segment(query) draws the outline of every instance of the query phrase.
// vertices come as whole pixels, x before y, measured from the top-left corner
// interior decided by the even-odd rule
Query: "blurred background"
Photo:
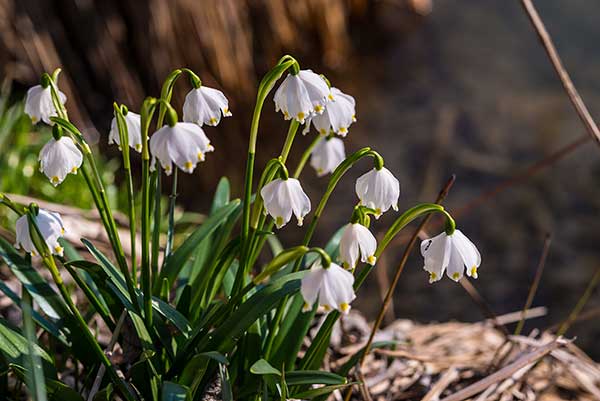
[[[600,263],[600,149],[588,138],[518,1],[352,0],[165,0],[133,1],[101,0],[0,0],[0,66],[3,82],[0,127],[0,189],[87,208],[92,202],[79,192],[80,178],[71,176],[56,191],[37,173],[36,154],[50,133],[28,134],[32,128],[19,110],[27,88],[37,83],[42,72],[62,67],[60,87],[67,94],[70,116],[102,152],[105,179],[111,183],[112,200],[119,205],[119,153],[107,145],[113,99],[137,111],[145,95],[158,95],[163,78],[174,68],[185,66],[197,72],[205,84],[225,91],[235,116],[205,130],[217,149],[192,176],[180,174],[179,205],[186,210],[204,212],[221,175],[230,176],[235,188],[241,188],[250,119],[258,80],[284,53],[293,54],[303,66],[326,74],[333,85],[356,97],[358,122],[351,127],[346,143],[347,153],[367,145],[379,151],[402,184],[401,209],[420,201],[432,201],[452,172],[458,176],[445,205],[458,219],[460,229],[476,242],[483,256],[479,279],[474,284],[497,315],[519,310],[524,302],[548,232],[553,236],[546,268],[533,306],[547,306],[548,315],[528,322],[528,328],[544,328],[564,320]],[[548,0],[536,4],[565,64],[594,117],[600,108],[599,2]],[[482,320],[482,313],[461,287],[448,279],[429,286],[419,254],[411,258],[400,282],[390,318],[409,318],[421,321]],[[355,199],[353,180],[372,166],[367,161],[344,178],[326,212],[314,243],[321,246],[350,216]],[[355,306],[374,319],[386,278],[392,274],[404,249],[402,238],[388,250]],[[286,134],[286,122],[276,113],[270,96],[262,115],[257,167],[277,153]],[[598,312],[600,304],[597,294],[586,308],[590,318],[575,325],[571,333],[578,336],[578,343],[596,359],[600,358]],[[302,182],[316,205],[328,178],[319,179],[307,167]],[[302,235],[301,229],[289,224],[282,233],[289,246]],[[294,166],[310,137],[297,140],[290,158]],[[372,227],[381,235],[393,217],[390,212]],[[189,87],[178,83],[174,102],[179,108]],[[165,194],[171,184],[164,180]],[[434,235],[439,228],[428,226]]]

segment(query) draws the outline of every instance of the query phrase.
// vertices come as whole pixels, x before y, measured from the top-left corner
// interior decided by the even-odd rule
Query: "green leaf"
[[[37,342],[36,340],[34,324],[32,317],[32,297],[25,291],[23,306],[23,320],[24,330],[27,341],[27,354],[25,360],[27,370],[25,376],[28,389],[34,401],[47,401],[46,390],[44,380],[44,372],[42,367],[40,355],[36,351]]]
[[[222,177],[219,182],[217,186],[210,211],[211,215],[224,206],[230,202],[230,183],[227,177]]]
[[[165,277],[173,284],[176,280],[178,275],[181,270],[201,241],[217,229],[221,222],[227,218],[232,213],[236,210],[240,202],[239,200],[234,200],[221,208],[211,216],[197,229],[172,253],[168,257],[163,268],[160,273],[159,278],[155,282],[154,292],[158,293],[159,289],[155,283],[161,283]]]
[[[178,384],[173,382],[165,381],[162,387],[162,392],[161,401],[186,401],[190,399],[190,391],[188,387]]]
[[[190,334],[192,330],[190,325],[187,319],[179,312],[169,304],[165,302],[159,298],[153,296],[152,301],[152,307],[162,316],[169,321],[187,338]]]
[[[287,275],[267,285],[260,289],[249,298],[212,333],[212,339],[208,345],[208,349],[217,350],[221,352],[227,352],[243,335],[252,324],[259,318],[263,316],[271,310],[285,296],[297,292],[300,288],[300,280],[303,276],[305,272],[300,272]]]
[[[2,319],[0,319],[0,351],[8,363],[20,367],[24,370],[23,366],[26,366],[25,359],[29,354],[29,342],[25,337],[15,330],[9,327],[8,323]],[[56,372],[54,366],[54,362],[50,356],[40,347],[36,344],[33,348],[35,353],[40,356],[46,376],[52,378],[56,378]]]
[[[56,339],[66,346],[70,346],[64,334],[60,330],[58,326],[53,322],[40,315],[37,311],[33,310],[32,312],[32,316],[35,322],[42,328],[49,333]],[[21,299],[2,281],[0,281],[0,289],[8,298],[12,300],[17,307],[21,308]]]
[[[84,401],[83,397],[73,389],[64,383],[56,380],[46,380],[46,386],[48,398],[51,401]]]
[[[281,376],[281,372],[277,369],[270,365],[269,362],[264,359],[260,359],[254,363],[250,368],[250,372],[257,375],[274,375]]]
[[[192,357],[187,364],[180,377],[179,382],[181,384],[189,387],[193,394],[201,381],[208,367],[210,360],[214,360],[221,364],[226,365],[229,363],[226,357],[219,353],[214,351],[205,352],[197,354]]]
[[[325,386],[298,393],[292,395],[291,398],[304,400],[308,399],[312,399],[316,397],[324,395],[329,394],[334,391],[340,389],[359,383],[353,382],[351,383],[344,384]]]
[[[221,395],[222,401],[233,401],[233,396],[231,383],[229,378],[229,374],[226,366],[222,364],[219,364],[219,374],[221,382]]]
[[[346,378],[334,373],[323,371],[292,371],[290,372],[286,372],[286,381],[289,386],[298,385],[305,385],[320,384],[329,385],[346,384]]]
[[[45,314],[54,319],[60,319],[71,314],[60,297],[48,284],[30,264],[26,262],[6,240],[0,237],[0,256],[5,262],[12,272],[30,294]]]

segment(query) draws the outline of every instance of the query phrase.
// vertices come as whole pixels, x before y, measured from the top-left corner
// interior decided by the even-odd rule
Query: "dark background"
[[[284,52],[295,55],[303,67],[325,73],[334,85],[356,97],[358,122],[352,126],[346,144],[347,152],[369,145],[383,153],[387,166],[399,177],[402,187],[401,208],[407,208],[419,201],[432,201],[449,175],[456,172],[457,181],[445,205],[458,217],[459,227],[477,244],[484,258],[476,286],[497,314],[518,310],[523,304],[542,249],[545,233],[554,235],[548,261],[534,304],[548,306],[549,316],[529,322],[527,327],[547,327],[564,319],[599,266],[600,200],[600,149],[590,141],[580,141],[571,151],[527,175],[529,167],[586,135],[518,1],[336,0],[216,0],[212,1],[0,0],[0,63],[4,76],[13,78],[17,93],[36,83],[41,73],[62,66],[61,88],[67,93],[70,115],[106,153],[116,155],[106,144],[113,99],[137,111],[145,95],[158,95],[163,78],[173,69],[185,65],[198,73],[206,85],[224,89],[235,116],[206,131],[217,149],[193,176],[182,177],[179,201],[188,210],[205,211],[220,175],[229,175],[240,195],[248,132],[257,81]],[[561,56],[594,117],[600,107],[600,2],[548,0],[535,2]],[[480,320],[483,314],[460,286],[447,279],[430,287],[419,255],[410,259],[395,296],[395,316],[423,321]],[[328,208],[314,243],[320,245],[349,218],[354,200],[353,179],[370,167],[366,161],[342,181]],[[258,151],[258,167],[279,151],[287,128],[269,96],[263,113]],[[600,359],[600,327],[594,318],[574,326],[572,333],[589,353]],[[375,275],[358,297],[357,306],[372,318],[378,306],[380,290]],[[327,182],[306,169],[302,181],[315,205]],[[400,240],[378,264],[379,279],[392,272],[403,250]],[[290,165],[294,165],[310,138],[299,138],[292,151]],[[303,233],[292,224],[282,231],[289,245]],[[175,104],[179,106],[188,87],[178,84]],[[391,213],[372,227],[381,233],[390,221]],[[585,310],[600,308],[597,294]]]

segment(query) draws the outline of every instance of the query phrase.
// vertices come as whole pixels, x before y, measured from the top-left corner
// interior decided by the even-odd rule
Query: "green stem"
[[[149,249],[150,239],[150,224],[149,205],[150,201],[149,196],[149,174],[150,156],[148,146],[148,132],[150,124],[156,108],[157,101],[153,98],[147,98],[142,105],[141,114],[142,157],[142,188],[141,211],[141,239],[142,243],[141,256],[141,277],[143,297],[145,322],[148,328],[152,328],[152,296],[151,273]]]
[[[131,275],[133,283],[137,283],[136,239],[136,229],[135,206],[135,199],[130,160],[129,141],[128,128],[121,108],[114,102],[114,115],[116,119],[118,131],[119,131],[120,144],[123,160],[123,165],[125,172],[125,178],[127,186],[128,205],[128,209],[130,232],[130,237],[131,247],[130,251],[131,257]]]
[[[320,140],[325,139],[321,136],[316,136],[315,138],[306,149],[303,153],[294,173],[293,176],[296,179],[300,177],[301,173],[305,166],[314,148],[320,141]]]
[[[177,193],[178,177],[178,172],[176,168],[173,173],[171,194],[169,197],[169,208],[168,223],[167,240],[164,253],[164,260],[166,261],[168,257],[171,252],[173,244],[174,230],[174,216]]]
[[[151,252],[152,250],[151,261],[151,269],[153,277],[159,277],[158,273],[159,273],[158,265],[160,249],[161,209],[161,191],[162,187],[161,182],[161,168],[159,163],[156,163],[155,170],[151,173],[150,182],[150,187],[153,189],[151,210],[153,214],[153,222],[152,243]]]

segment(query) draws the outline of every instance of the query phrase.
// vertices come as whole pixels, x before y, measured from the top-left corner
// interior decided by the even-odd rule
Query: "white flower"
[[[299,122],[304,123],[306,119],[313,115],[323,113],[326,103],[334,98],[330,90],[324,79],[310,70],[301,70],[297,75],[288,74],[277,90],[274,96],[274,100],[276,107],[276,112],[281,110],[286,120],[293,118]]]
[[[465,268],[468,276],[474,278],[478,277],[477,270],[481,262],[481,257],[479,252],[476,247],[458,228],[453,234],[449,235],[443,232],[435,237],[422,241],[421,246],[421,253],[424,258],[424,268],[430,275],[429,283],[432,283],[441,279],[444,272],[454,281],[459,281],[463,276]]]
[[[391,207],[396,211],[399,209],[397,204],[400,192],[399,182],[387,168],[383,167],[379,170],[375,168],[358,178],[356,182],[355,189],[361,205],[374,209],[376,212],[376,218]]]
[[[126,124],[128,137],[129,146],[138,152],[142,151],[141,131],[141,119],[140,115],[130,111],[123,116]],[[120,147],[120,137],[118,129],[116,117],[112,118],[111,127],[109,135],[109,144],[115,143]]]
[[[360,260],[364,263],[374,265],[376,261],[375,253],[377,246],[377,242],[375,238],[368,228],[358,223],[350,223],[345,228],[340,241],[339,249],[340,257],[343,267],[347,269],[355,268],[360,256]]]
[[[186,96],[183,108],[183,121],[195,123],[201,126],[204,124],[215,126],[220,122],[221,114],[226,117],[232,115],[229,109],[228,101],[224,94],[219,90],[203,86],[200,86],[199,88],[191,90]]]
[[[52,254],[63,256],[64,249],[57,241],[65,232],[63,222],[59,214],[41,209],[35,219],[43,238]],[[16,239],[15,248],[19,249],[22,248],[27,252],[36,255],[36,250],[30,236],[29,225],[27,215],[22,215],[16,222]]]
[[[334,171],[339,164],[346,158],[343,141],[341,139],[332,137],[334,138],[324,138],[317,143],[311,154],[311,159],[310,164],[316,171],[318,176],[323,176]]]
[[[289,222],[293,213],[297,219],[299,227],[302,225],[304,216],[311,210],[311,203],[309,198],[303,190],[298,180],[293,178],[288,178],[287,180],[281,179],[276,179],[268,183],[261,189],[260,194],[264,202],[265,212],[272,216],[278,229]]]
[[[76,174],[81,165],[83,160],[83,156],[81,152],[70,137],[66,136],[62,136],[59,140],[52,138],[49,142],[44,145],[39,154],[40,169],[49,179],[51,183],[55,186],[63,182],[68,173]]]
[[[57,112],[52,101],[51,90],[49,86],[45,88],[40,85],[37,85],[30,88],[27,93],[25,101],[25,106],[24,110],[25,114],[29,115],[34,125],[37,124],[40,120],[50,125],[55,124],[49,119],[52,117],[57,116]],[[66,101],[66,95],[58,90],[60,102],[64,105]]]
[[[172,127],[167,124],[154,133],[150,139],[149,147],[153,157],[152,164],[153,168],[157,158],[168,176],[172,173],[172,163],[188,174],[193,172],[198,162],[205,160],[205,154],[214,150],[214,149],[201,127],[193,123],[185,122],[178,122]]]
[[[316,115],[311,118],[312,123],[317,130],[322,135],[327,135],[331,131],[340,136],[344,137],[347,135],[349,126],[356,121],[355,112],[355,101],[353,97],[342,92],[339,89],[332,87],[331,91],[333,99],[327,103],[324,112],[320,115]],[[310,123],[307,123],[303,133],[304,135],[309,131]]]
[[[323,268],[319,258],[311,267],[301,280],[301,293],[305,302],[303,310],[309,312],[316,301],[327,310],[336,309],[341,312],[347,314],[350,309],[350,304],[356,297],[353,289],[354,279],[353,274],[333,262],[327,269]]]

